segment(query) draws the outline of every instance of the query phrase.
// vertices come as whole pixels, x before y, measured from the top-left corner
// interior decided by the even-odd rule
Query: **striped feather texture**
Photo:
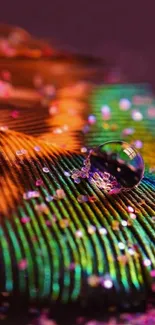
[[[73,89],[67,88],[58,92],[58,98],[50,105],[56,105],[57,109],[56,114],[49,114],[49,106],[43,108],[39,103],[32,108],[8,105],[1,105],[0,121],[1,125],[0,142],[0,212],[1,219],[0,238],[1,261],[0,274],[0,284],[1,292],[6,292],[15,298],[24,296],[31,300],[45,300],[55,302],[88,301],[93,300],[102,305],[134,306],[140,304],[153,292],[153,279],[152,275],[155,268],[155,251],[154,247],[155,239],[154,229],[155,203],[155,177],[153,171],[155,161],[153,152],[154,148],[154,119],[150,115],[149,110],[154,104],[154,99],[147,85],[116,85],[118,86],[87,87],[78,95],[73,96]],[[80,151],[80,147],[91,147],[101,145],[105,140],[122,139],[133,144],[137,140],[141,140],[143,144],[141,151],[146,165],[146,173],[140,185],[134,190],[114,196],[110,196],[91,186],[89,182],[84,180],[79,184],[75,184],[69,175],[74,168],[81,168],[84,157]],[[103,121],[101,117],[101,108],[105,104],[111,108],[111,120]],[[123,98],[127,98],[133,103],[131,109],[127,111],[120,110],[119,101]],[[134,121],[131,117],[131,111],[136,108],[141,110],[144,117],[142,121]],[[85,133],[85,128],[89,114],[95,115],[97,120],[95,124],[89,127],[89,132]],[[122,132],[127,128],[135,129],[132,135],[124,136]],[[134,211],[134,219],[128,211],[128,206],[133,207]],[[87,198],[87,202],[79,202],[82,194]],[[12,117],[12,113],[16,109],[18,113],[16,118]],[[144,103],[138,104],[138,98]],[[64,129],[64,125],[68,125],[68,130]]]

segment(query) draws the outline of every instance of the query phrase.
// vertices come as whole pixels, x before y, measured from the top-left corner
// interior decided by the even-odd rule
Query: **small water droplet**
[[[138,110],[133,110],[131,116],[132,114],[132,119],[135,121],[140,121],[144,118],[143,117],[142,113]]]
[[[43,167],[42,169],[44,173],[49,173],[49,169],[47,167]]]
[[[121,110],[126,111],[130,109],[131,105],[131,103],[128,99],[124,98],[120,100],[119,105]]]

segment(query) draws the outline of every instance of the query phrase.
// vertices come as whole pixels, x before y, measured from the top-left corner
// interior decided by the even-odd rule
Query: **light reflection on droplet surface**
[[[90,182],[94,184],[97,187],[106,191],[112,194],[118,193],[122,190],[128,190],[138,185],[142,178],[144,173],[144,164],[143,160],[141,156],[133,146],[125,142],[121,141],[115,141],[111,142],[107,142],[94,149],[90,151],[89,157],[90,163],[89,178]]]

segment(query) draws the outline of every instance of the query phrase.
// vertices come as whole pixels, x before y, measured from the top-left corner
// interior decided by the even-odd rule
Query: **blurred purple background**
[[[24,0],[6,0],[1,4],[0,13],[0,21],[6,23],[17,25],[26,29],[31,33],[37,36],[50,39],[61,48],[76,50],[81,53],[90,54],[107,58],[123,71],[128,78],[134,81],[150,81],[155,88],[155,0],[84,0],[46,0],[42,1],[30,0],[22,1]]]

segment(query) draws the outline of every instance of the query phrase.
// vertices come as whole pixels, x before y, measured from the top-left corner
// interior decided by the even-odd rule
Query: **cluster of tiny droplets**
[[[90,158],[91,151],[90,150],[88,157],[85,159],[83,163],[84,165],[81,169],[80,171],[79,169],[73,170],[71,177],[75,180],[74,181],[75,183],[79,183],[80,182],[80,178],[86,178],[88,179],[89,177],[91,165]]]
[[[85,165],[79,170],[80,169],[73,170],[71,177],[73,178],[75,183],[80,183],[80,178],[87,178],[94,186],[107,192],[110,192],[118,186],[118,184],[116,178],[108,173],[109,172],[103,172],[99,171],[91,172],[91,166],[90,157],[92,153],[92,150],[90,150],[90,151],[87,158],[85,159],[83,163]]]

